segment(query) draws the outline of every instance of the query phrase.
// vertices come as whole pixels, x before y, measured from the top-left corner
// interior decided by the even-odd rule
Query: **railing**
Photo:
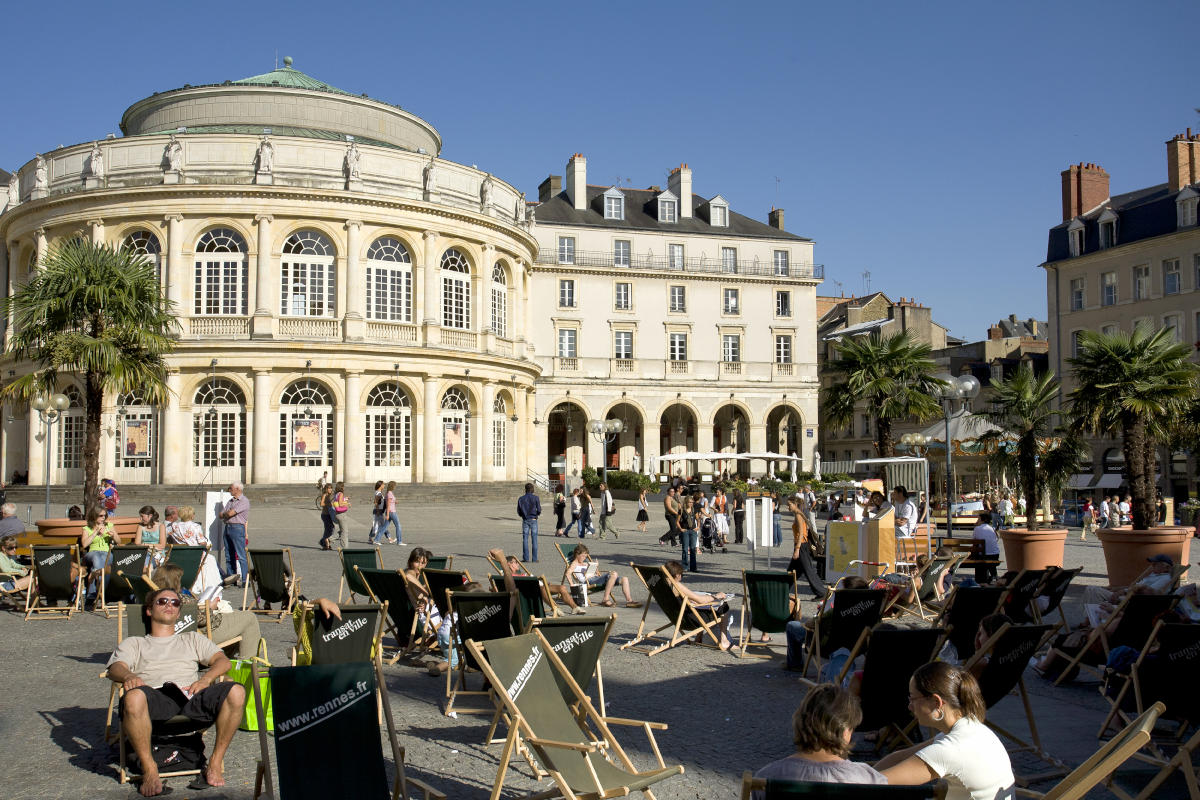
[[[249,317],[207,316],[195,316],[187,319],[187,333],[191,336],[216,337],[249,336]]]
[[[368,339],[411,344],[415,344],[417,340],[417,326],[409,324],[368,320],[366,324],[366,335]]]
[[[527,481],[534,484],[538,488],[548,492],[553,490],[549,477],[532,470],[527,470]]]
[[[667,361],[668,371],[671,374],[689,374],[691,370],[690,371],[691,362],[688,361],[672,360]]]
[[[462,350],[473,350],[477,348],[477,334],[473,332],[453,329],[442,328],[440,331],[440,340],[441,344],[453,347]]]
[[[494,339],[493,350],[498,354],[511,357],[514,352],[514,346],[511,340],[497,338]]]
[[[774,366],[775,375],[782,377],[789,377],[793,376],[793,363],[780,363],[776,362]]]
[[[613,373],[622,374],[632,374],[636,372],[636,363],[634,359],[630,358],[618,358],[612,360],[612,369]]]
[[[579,367],[578,358],[574,357],[559,357],[556,359],[557,365],[557,370],[562,371],[578,371]]]
[[[734,361],[722,361],[720,367],[721,374],[738,375],[742,374],[742,363]]]
[[[824,279],[824,266],[819,264],[790,264],[785,272],[777,272],[773,262],[760,260],[740,260],[735,263],[705,256],[684,258],[682,261],[665,256],[644,256],[630,255],[628,264],[615,262],[613,253],[605,251],[575,251],[573,260],[569,262],[559,261],[557,250],[545,249],[539,252],[536,263],[544,265],[568,265],[573,266],[715,274],[728,274],[797,279]]]
[[[280,336],[285,337],[312,339],[337,339],[341,336],[339,321],[335,319],[279,317],[278,322],[278,329]]]

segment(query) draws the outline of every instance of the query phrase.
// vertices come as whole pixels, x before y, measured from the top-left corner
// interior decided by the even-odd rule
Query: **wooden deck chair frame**
[[[190,591],[203,566],[205,559],[212,557],[211,545],[176,545],[172,544],[167,547],[164,562],[175,563],[186,571],[181,577],[181,585],[186,590]],[[194,566],[190,563],[173,562],[172,558],[173,554],[180,553],[187,555],[193,554],[202,551],[201,556]]]
[[[407,604],[412,611],[412,618],[406,644],[402,644],[404,639],[391,616],[386,617],[385,628],[391,632],[398,645],[387,662],[390,666],[403,658],[411,656],[414,650],[425,652],[429,649],[426,642],[436,634],[427,627],[418,633],[420,624],[410,580],[403,570],[385,570],[381,569],[377,572],[397,574],[404,586]],[[361,568],[355,563],[353,570],[367,590],[369,601],[373,603],[389,602],[388,609],[394,608],[396,603],[391,597],[385,598],[379,597],[370,582],[371,570],[364,574]]]
[[[936,596],[930,597],[927,593],[922,599],[923,605],[927,611],[934,612],[926,620],[936,619],[944,609],[945,605],[953,591],[955,587],[952,582],[953,577],[970,556],[969,552],[957,551],[948,556],[934,556],[931,562],[946,560],[946,565],[944,570],[949,576],[949,587],[945,593],[939,596],[936,595],[936,577],[930,591],[934,592]]]
[[[428,558],[426,568],[448,570],[452,570],[454,555],[448,555],[440,556],[434,555]]]
[[[1059,685],[1078,668],[1088,670],[1099,679],[1103,677],[1102,667],[1083,663],[1083,659],[1091,648],[1097,643],[1102,647],[1102,663],[1106,662],[1113,646],[1109,638],[1116,639],[1119,645],[1126,636],[1132,635],[1132,630],[1145,630],[1146,626],[1137,623],[1148,623],[1155,617],[1173,608],[1181,598],[1175,595],[1167,594],[1159,595],[1127,593],[1110,616],[1100,625],[1093,629],[1078,652],[1072,655],[1055,648],[1050,650],[1068,661],[1054,682],[1055,687]],[[1143,618],[1130,622],[1130,608],[1139,605],[1148,606]],[[1107,622],[1121,614],[1117,629],[1111,637],[1106,631]],[[1140,637],[1136,637],[1137,643],[1141,643]]]
[[[832,626],[836,624],[836,620],[844,618],[844,615],[834,616],[845,610],[840,599],[833,609],[829,609],[827,602],[822,604],[821,608],[813,621],[813,626],[805,659],[801,673],[801,680],[810,683],[807,677],[810,664],[815,664],[819,673],[821,663],[827,655],[822,653],[822,621],[826,616],[830,616],[830,630],[826,635],[833,636]],[[836,592],[849,593],[850,597],[861,597],[851,608],[855,608],[865,601],[878,602],[874,610],[867,608],[863,610],[863,616],[874,621],[862,626],[858,636],[854,640],[854,647],[861,643],[865,633],[880,622],[886,602],[886,592],[881,589],[832,589],[828,592],[826,600]]]
[[[485,557],[491,567],[496,573],[503,574],[503,566],[500,564],[488,554]],[[532,574],[525,566],[523,562],[510,554],[506,554],[506,558],[513,558],[521,569],[527,576]]]
[[[100,583],[98,610],[102,611],[107,619],[117,611],[117,605],[129,592],[122,592],[119,597],[109,598],[109,587],[118,590],[123,586],[130,586],[129,578],[136,575],[147,576],[150,570],[150,547],[146,545],[117,545],[112,548],[113,555],[109,574]],[[136,555],[140,550],[142,561],[140,569],[135,569]]]
[[[32,545],[31,581],[27,594],[24,620],[39,618],[62,618],[69,619],[74,612],[81,610],[84,596],[84,581],[83,568],[80,561],[78,544],[58,546]],[[74,597],[70,599],[65,607],[59,607],[57,598],[54,606],[43,606],[41,585],[43,581],[38,559],[39,552],[46,554],[47,558],[52,558],[56,551],[62,554],[68,559],[67,576],[72,563],[77,567],[77,578],[54,588],[59,589],[74,583]]]
[[[514,611],[514,621],[521,624],[513,626],[514,632],[527,633],[534,618],[557,617],[562,614],[550,595],[546,578],[542,576],[521,575],[513,576],[518,595],[518,606]],[[494,574],[489,576],[493,591],[500,592],[504,591],[504,576]],[[526,610],[535,597],[540,602],[543,613],[539,614],[534,613],[526,614]]]
[[[419,791],[423,800],[445,800],[447,796],[422,781],[407,776],[405,749],[400,745],[383,673],[380,653],[377,649],[372,661],[377,686],[376,691],[386,725],[395,771],[392,788],[392,799],[410,798],[410,787]],[[256,770],[254,796],[255,800],[264,795],[262,790],[265,783],[267,800],[275,800],[277,796],[270,766],[271,762],[268,733],[265,725],[260,725],[258,731],[260,754]],[[261,690],[261,668],[257,662],[252,662],[251,667],[254,701],[259,720],[264,718],[264,703]]]
[[[1073,580],[1083,571],[1084,567],[1080,566],[1076,568],[1052,570],[1048,575],[1034,600],[1032,607],[1035,623],[1040,624],[1044,621],[1044,615],[1058,611],[1061,619],[1061,631],[1070,632],[1071,627],[1066,617],[1063,602]],[[1048,605],[1046,611],[1040,610],[1037,601],[1042,598],[1048,599]]]
[[[960,659],[967,660],[973,653],[973,641],[980,621],[985,617],[999,611],[1008,595],[1007,588],[986,586],[968,587],[956,586],[947,597],[946,603],[934,624],[945,628],[946,632],[942,645],[947,641],[955,641],[958,649],[958,642],[971,641],[972,653],[959,653]],[[961,598],[978,598],[974,607],[967,609],[968,600]],[[961,616],[970,612],[970,616],[966,621],[960,619],[955,625],[955,615]],[[994,603],[989,603],[989,597],[994,599]],[[957,602],[959,610],[954,608]]]
[[[555,542],[554,545],[558,553],[564,562],[565,568],[570,565],[571,559],[565,552],[561,543]],[[587,589],[588,594],[599,591],[604,592],[604,585],[593,586],[588,584]],[[573,577],[568,573],[566,577],[568,587],[576,585]],[[596,563],[598,568],[598,561],[589,553],[586,561]],[[572,544],[567,546],[571,549],[571,557],[573,557],[574,550],[579,544]]]
[[[243,588],[242,610],[248,610],[257,615],[264,616],[274,616],[277,623],[282,623],[285,617],[290,617],[300,594],[301,577],[296,573],[290,547],[264,548],[247,549],[249,572]],[[262,579],[255,557],[255,553],[264,554],[281,554],[281,558],[287,565],[281,577],[287,592],[286,606],[283,601],[268,601],[279,602],[280,607],[276,610],[256,608],[257,603],[248,606],[249,592],[253,583],[255,598],[261,596],[260,588]]]
[[[1002,612],[1017,624],[1036,624],[1037,615],[1034,611],[1036,599],[1050,574],[1049,568],[1037,569],[1026,568],[1019,571],[1008,584],[1009,591],[1005,598]]]
[[[912,604],[902,603],[902,596],[897,598],[891,607],[905,614],[918,617],[924,621],[930,621],[937,618],[941,610],[941,605],[948,593],[938,596],[937,584],[942,574],[947,572],[951,577],[968,555],[963,553],[956,553],[948,556],[933,556],[915,577],[921,581],[921,585],[917,588],[914,583],[916,601]]]
[[[341,606],[343,612],[369,609],[378,611],[378,618],[372,636],[372,643],[371,647],[373,652],[381,652],[382,646],[382,637],[387,614],[388,604],[386,600],[378,603],[369,603]],[[289,650],[290,666],[296,666],[300,647],[299,643]],[[304,603],[305,610],[315,613],[315,607],[310,603]],[[303,624],[307,626],[311,625],[315,631],[315,620],[310,622],[306,620]],[[306,635],[311,636],[313,631],[309,630]]]
[[[800,797],[827,798],[831,800],[945,800],[949,787],[945,781],[937,781],[931,784],[916,786],[902,786],[858,784],[836,784],[756,778],[747,770],[743,773],[740,800],[750,800],[754,792],[761,792],[765,800],[779,800],[780,796],[771,793],[769,788],[777,788],[782,791],[784,800]]]
[[[503,619],[493,623],[498,628],[502,622],[508,636],[512,635],[510,606],[519,602],[517,597],[506,592],[479,592],[453,591],[446,589],[447,603],[450,609],[451,629],[451,647],[456,648],[458,655],[457,666],[446,671],[445,683],[446,701],[443,712],[447,716],[464,713],[498,714],[498,709],[491,689],[486,686],[480,690],[468,690],[467,685],[468,674],[482,672],[478,663],[472,664],[474,656],[469,656],[464,642],[472,636],[464,637],[462,627],[464,618],[456,613],[461,602],[506,603],[510,608],[502,608]],[[473,707],[465,708],[454,705],[460,697],[489,698],[491,706],[485,708]],[[506,638],[504,635],[488,638]]]
[[[632,640],[622,645],[621,650],[631,649],[651,657],[690,640],[698,634],[702,635],[702,645],[720,648],[719,619],[714,609],[699,608],[683,595],[676,581],[662,565],[649,566],[631,563],[632,568],[646,587],[650,596],[645,604],[637,632]],[[651,605],[652,598],[668,618],[668,622],[648,632],[646,619]],[[652,639],[664,641],[656,647],[640,647],[640,643]],[[671,630],[669,637],[660,634],[667,629]],[[711,644],[705,643],[704,638],[711,639]]]
[[[527,742],[547,765],[552,761],[546,754],[551,751],[573,751],[585,755],[594,785],[590,790],[570,786],[561,772],[551,769],[546,770],[556,783],[554,788],[524,795],[525,800],[547,800],[558,797],[568,800],[594,800],[631,794],[628,786],[604,790],[600,784],[590,757],[598,755],[613,766],[655,783],[685,771],[682,765],[666,766],[654,735],[654,730],[667,730],[667,724],[632,719],[604,716],[599,713],[540,631],[535,630],[518,638],[532,637],[531,641],[574,696],[573,713],[580,728],[579,740],[570,742],[541,739],[536,736],[510,694],[506,683],[497,676],[486,656],[487,642],[466,641],[466,647],[474,653],[505,712],[512,721],[501,757],[490,800],[499,800],[512,755],[520,740]],[[643,728],[659,770],[642,773],[638,771],[611,731],[609,725],[621,725]],[[654,796],[647,785],[640,790],[652,800]],[[585,729],[589,722],[595,730]],[[568,708],[573,706],[560,698]],[[538,697],[550,696],[543,692]]]
[[[450,589],[459,590],[463,584],[473,582],[468,570],[440,570],[427,567],[421,571],[421,580],[426,592],[437,607],[440,615],[444,619],[449,618],[450,609],[448,605],[446,590]],[[450,575],[457,575],[457,579],[452,579]],[[434,577],[434,581],[430,582],[430,576]]]
[[[765,619],[771,630],[757,629],[764,633],[782,633],[786,631],[786,622],[794,618],[794,610],[798,595],[798,585],[796,573],[792,571],[742,570],[743,588],[738,642],[739,646],[738,657],[771,658],[772,654],[769,650],[773,643],[753,640],[754,620],[757,615],[761,624]],[[780,615],[783,606],[778,609],[764,609],[760,607],[761,596],[759,592],[751,593],[751,583],[778,583],[785,588],[786,615]],[[749,652],[750,647],[766,648],[768,652],[762,654]],[[774,602],[778,602],[779,597],[773,597]],[[760,613],[755,614],[756,607]],[[782,621],[782,625],[776,623]]]
[[[364,583],[353,584],[361,579],[352,570],[357,566],[374,569],[383,569],[382,555],[379,547],[368,548],[346,548],[338,550],[339,558],[342,568],[342,572],[339,583],[337,602],[341,603],[347,591],[352,602],[356,599],[356,595],[361,594],[364,598],[368,596],[368,592],[356,590],[368,588]]]

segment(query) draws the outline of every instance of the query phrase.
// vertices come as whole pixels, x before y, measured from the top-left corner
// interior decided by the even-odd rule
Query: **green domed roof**
[[[231,81],[232,84],[246,85],[273,86],[324,91],[354,96],[353,93],[337,88],[316,79],[292,67],[293,59],[285,56],[283,67],[264,74]]]

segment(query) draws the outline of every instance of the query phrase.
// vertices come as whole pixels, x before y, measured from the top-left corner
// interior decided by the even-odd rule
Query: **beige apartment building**
[[[1080,331],[1129,331],[1138,325],[1170,328],[1178,342],[1200,345],[1200,229],[1197,225],[1197,206],[1200,199],[1200,136],[1189,131],[1166,142],[1167,182],[1111,196],[1107,171],[1093,163],[1079,163],[1062,172],[1062,222],[1049,230],[1046,270],[1051,367],[1062,377],[1064,398],[1074,388],[1068,359],[1075,352]],[[1164,451],[1159,454],[1159,489],[1181,501],[1196,490],[1197,454]],[[1103,477],[1121,474],[1124,464],[1119,440],[1107,438],[1091,442],[1093,486],[1113,484]]]

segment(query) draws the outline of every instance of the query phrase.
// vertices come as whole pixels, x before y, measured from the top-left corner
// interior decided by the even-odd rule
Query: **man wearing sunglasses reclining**
[[[164,788],[151,752],[151,731],[153,723],[168,720],[180,714],[205,725],[216,724],[216,740],[203,777],[210,786],[223,786],[223,757],[242,719],[246,696],[243,686],[232,682],[215,682],[232,666],[225,655],[209,638],[194,630],[176,635],[175,626],[180,614],[180,594],[173,589],[163,588],[149,594],[143,609],[149,620],[149,634],[145,636],[126,636],[108,661],[107,677],[125,689],[121,704],[122,726],[142,767],[141,795],[148,796],[160,795]],[[208,668],[202,677],[199,670],[201,666]]]

